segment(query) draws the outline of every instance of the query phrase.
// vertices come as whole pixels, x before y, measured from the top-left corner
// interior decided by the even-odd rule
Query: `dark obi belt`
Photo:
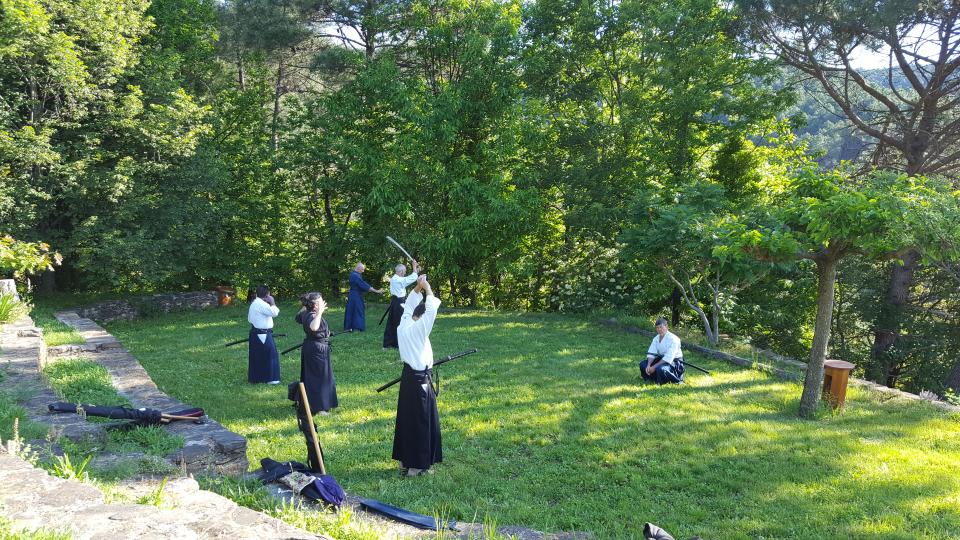
[[[251,330],[255,333],[259,335],[260,334],[265,334],[272,333],[272,329],[261,329],[253,327],[251,327]]]

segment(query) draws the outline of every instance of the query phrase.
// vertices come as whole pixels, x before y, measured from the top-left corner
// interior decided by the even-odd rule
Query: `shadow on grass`
[[[317,419],[330,470],[348,491],[429,514],[443,507],[454,520],[488,516],[501,524],[517,524],[552,531],[588,530],[599,538],[636,538],[645,520],[657,522],[681,538],[697,534],[710,538],[786,538],[879,537],[944,538],[960,536],[959,513],[960,419],[914,403],[879,404],[864,394],[852,391],[845,412],[808,421],[795,417],[801,386],[713,360],[690,357],[715,373],[710,377],[691,370],[684,385],[659,387],[641,382],[637,365],[649,340],[562,317],[462,312],[439,317],[432,340],[437,356],[473,347],[481,351],[441,368],[440,408],[445,458],[434,476],[401,479],[391,458],[396,388],[378,395],[373,389],[397,376],[401,367],[396,351],[381,350],[382,327],[370,326],[368,332],[336,338],[331,354],[342,407]],[[109,327],[141,361],[161,388],[180,399],[206,409],[210,415],[248,438],[251,464],[262,458],[305,460],[305,444],[296,427],[285,386],[247,385],[245,347],[223,348],[222,343],[246,336],[245,310],[236,308],[113,325]],[[292,321],[296,306],[283,302],[275,331],[288,333],[280,348],[296,344],[302,330]],[[299,375],[299,354],[282,356],[282,377],[285,384]],[[334,329],[343,321],[341,308],[326,315]]]

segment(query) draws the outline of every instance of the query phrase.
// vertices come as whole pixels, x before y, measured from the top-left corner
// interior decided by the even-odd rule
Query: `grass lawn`
[[[54,315],[55,312],[70,308],[92,304],[101,298],[96,295],[77,295],[55,294],[42,297],[35,297],[30,312],[30,316],[33,320],[35,325],[43,329],[44,341],[48,347],[67,344],[82,344],[84,341],[81,335],[73,328],[60,322]]]
[[[712,378],[689,369],[685,385],[659,387],[641,382],[636,364],[649,339],[599,327],[572,316],[475,312],[441,313],[431,339],[437,357],[476,346],[480,351],[441,368],[440,410],[445,460],[430,477],[400,478],[391,455],[397,388],[378,394],[373,389],[400,374],[398,354],[381,349],[382,327],[375,326],[384,306],[368,305],[370,332],[334,337],[332,356],[341,406],[329,416],[316,416],[329,471],[352,494],[370,497],[426,514],[440,512],[458,520],[487,521],[551,531],[590,531],[598,538],[638,538],[644,521],[656,522],[680,539],[697,534],[710,539],[763,538],[960,538],[960,417],[925,405],[849,389],[846,410],[808,422],[795,417],[801,387],[757,372],[687,354],[694,362],[713,371]],[[109,325],[109,329],[134,353],[162,389],[248,438],[250,464],[256,468],[261,458],[306,460],[306,449],[284,386],[247,385],[245,346],[225,348],[222,344],[247,336],[245,305]],[[276,331],[289,334],[278,340],[280,349],[299,343],[302,332],[293,321],[294,303],[282,303]],[[282,356],[282,382],[294,381],[299,373],[299,354]],[[341,328],[342,308],[326,314],[333,330]]]

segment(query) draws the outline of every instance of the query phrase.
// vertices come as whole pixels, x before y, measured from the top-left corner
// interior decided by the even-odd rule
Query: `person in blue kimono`
[[[382,289],[375,289],[361,278],[366,266],[359,262],[349,276],[349,284],[350,288],[346,305],[344,323],[344,330],[348,330],[365,331],[365,305],[363,297],[363,293],[369,291],[382,294]]]
[[[280,384],[280,368],[279,355],[273,337],[274,318],[280,313],[267,285],[261,285],[256,288],[256,297],[251,304],[248,311],[248,321],[251,325],[248,340],[248,382],[257,383]]]

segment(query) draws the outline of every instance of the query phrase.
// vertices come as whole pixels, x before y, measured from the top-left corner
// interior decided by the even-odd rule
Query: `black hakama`
[[[391,296],[391,302],[388,308],[387,319],[387,323],[384,331],[383,344],[383,348],[399,348],[397,333],[397,329],[403,314],[404,308],[405,297]]]
[[[304,384],[311,412],[328,411],[338,406],[335,381],[330,358],[329,329],[327,322],[322,319],[318,331],[314,332],[310,329],[310,324],[316,315],[311,312],[302,312],[297,315],[297,321],[303,325],[305,336],[301,350],[301,372],[300,379]]]
[[[414,370],[404,362],[399,391],[392,459],[401,461],[403,467],[422,469],[429,469],[434,463],[442,462],[441,433],[436,398],[432,385],[432,370],[418,371]]]
[[[251,327],[248,340],[248,382],[253,383],[266,383],[280,380],[280,365],[279,356],[273,336],[273,329],[259,329]],[[262,334],[266,336],[264,342],[259,341]]]

